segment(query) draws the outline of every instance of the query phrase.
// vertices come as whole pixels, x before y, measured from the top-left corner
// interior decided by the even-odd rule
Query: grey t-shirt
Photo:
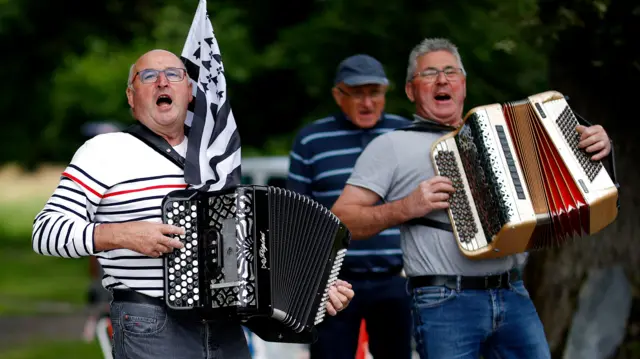
[[[348,184],[368,189],[376,193],[387,203],[406,197],[423,181],[435,176],[430,157],[432,143],[442,136],[444,132],[437,133],[408,131],[393,131],[379,136],[368,145],[358,159],[351,176],[347,182]],[[401,225],[401,240],[406,274],[411,277],[425,275],[482,275],[500,273],[523,265],[526,260],[526,254],[519,254],[502,258],[481,260],[468,258],[462,254],[452,233],[447,231],[420,225]],[[450,223],[446,210],[438,210],[428,214],[426,217],[443,222]]]

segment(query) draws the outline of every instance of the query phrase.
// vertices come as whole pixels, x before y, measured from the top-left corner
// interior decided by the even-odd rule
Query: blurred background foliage
[[[622,263],[635,285],[634,314],[626,343],[640,343],[638,230],[639,194],[635,186],[640,180],[635,159],[640,150],[635,131],[640,65],[640,3],[636,0],[479,0],[473,1],[389,0],[208,0],[208,9],[222,53],[232,107],[241,135],[244,155],[287,155],[297,128],[337,110],[330,93],[336,66],[344,57],[365,52],[381,60],[392,83],[387,99],[387,111],[410,117],[413,109],[403,90],[409,51],[424,37],[447,37],[458,45],[468,76],[467,110],[477,105],[517,100],[538,92],[555,89],[569,96],[572,108],[592,122],[604,125],[616,148],[622,210],[616,223],[581,246],[533,255],[528,270],[529,287],[546,326],[553,351],[559,356],[570,324],[570,314],[575,308],[575,294],[588,269]],[[124,126],[132,123],[124,94],[129,66],[143,53],[158,47],[180,54],[197,5],[197,0],[124,0],[84,1],[0,0],[0,62],[3,77],[0,83],[0,109],[5,145],[0,152],[0,165],[13,164],[28,170],[66,164],[85,137],[80,128],[90,121],[112,121]],[[13,169],[0,173],[0,212],[5,220],[1,227],[0,269],[20,270],[21,276],[0,278],[0,311],[14,311],[25,298],[82,302],[87,279],[81,262],[35,257],[29,248],[30,224],[52,189],[34,177],[28,181]],[[12,294],[13,310],[2,300]],[[50,268],[50,276],[42,277],[40,268]],[[64,282],[64,293],[53,278]],[[55,180],[58,169],[49,168]]]
[[[614,29],[606,20],[617,1],[567,1],[565,5],[543,0],[504,1],[496,0],[434,2],[402,0],[397,1],[339,0],[310,1],[274,0],[261,2],[220,0],[208,2],[210,15],[222,51],[233,109],[247,152],[259,154],[287,153],[293,132],[304,123],[336,110],[329,91],[338,61],[351,54],[368,53],[382,61],[393,84],[388,100],[387,111],[410,115],[412,110],[403,90],[408,55],[412,47],[425,37],[448,37],[459,46],[469,78],[467,107],[499,101],[515,100],[550,87],[550,61],[557,54],[577,65],[584,62],[581,51],[567,51],[582,31],[591,31],[589,47],[598,50],[596,58],[589,59],[591,70],[607,68],[621,59],[611,53],[611,47],[632,46],[628,32]],[[43,161],[67,161],[82,139],[80,125],[89,121],[114,121],[124,124],[131,122],[124,93],[128,67],[141,53],[153,48],[165,48],[180,54],[197,2],[181,0],[112,0],[95,3],[68,1],[63,5],[35,0],[3,0],[0,18],[0,39],[5,76],[0,105],[12,145],[0,154],[0,162],[15,161],[30,166]],[[629,24],[638,18],[637,9],[627,8],[630,13]],[[624,56],[629,65],[638,59]]]

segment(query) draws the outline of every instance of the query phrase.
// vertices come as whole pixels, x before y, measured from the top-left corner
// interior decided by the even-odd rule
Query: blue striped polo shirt
[[[330,209],[341,193],[361,152],[372,139],[379,135],[410,124],[409,120],[396,115],[384,113],[376,125],[369,129],[361,129],[354,125],[343,113],[318,120],[302,128],[296,136],[290,156],[290,165],[287,183],[288,189],[309,196]],[[362,274],[372,272],[398,272],[402,267],[402,255],[400,245],[400,230],[394,226],[367,240],[355,240],[351,242],[343,266],[342,273],[353,273]]]

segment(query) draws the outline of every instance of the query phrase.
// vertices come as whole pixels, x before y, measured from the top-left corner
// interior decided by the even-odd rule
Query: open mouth
[[[157,98],[156,105],[160,106],[163,105],[170,105],[172,104],[172,100],[170,96],[165,94],[164,94],[162,95],[161,95]]]
[[[439,93],[433,98],[438,101],[447,101],[451,99],[451,96],[449,94],[443,93]]]

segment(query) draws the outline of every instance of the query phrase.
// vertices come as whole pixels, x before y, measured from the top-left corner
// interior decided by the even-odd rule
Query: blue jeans
[[[420,359],[479,359],[481,354],[485,359],[544,359],[551,358],[543,327],[535,308],[522,281],[512,282],[509,289],[471,290],[456,290],[441,286],[417,287],[413,291],[414,334]]]
[[[168,310],[164,307],[157,305],[114,301],[111,305],[111,317],[114,334],[114,344],[113,353],[114,359],[157,359],[162,358],[183,359],[222,359],[251,358],[243,330],[238,322],[225,320],[204,321],[193,314],[182,311]]]
[[[359,331],[362,319],[366,321],[366,327],[369,338],[369,350],[375,359],[411,359],[411,301],[406,289],[407,279],[397,275],[388,277],[365,280],[340,277],[352,284],[355,295],[349,306],[334,317],[327,316],[318,327],[318,341],[310,346],[310,359],[354,359],[358,344]]]

